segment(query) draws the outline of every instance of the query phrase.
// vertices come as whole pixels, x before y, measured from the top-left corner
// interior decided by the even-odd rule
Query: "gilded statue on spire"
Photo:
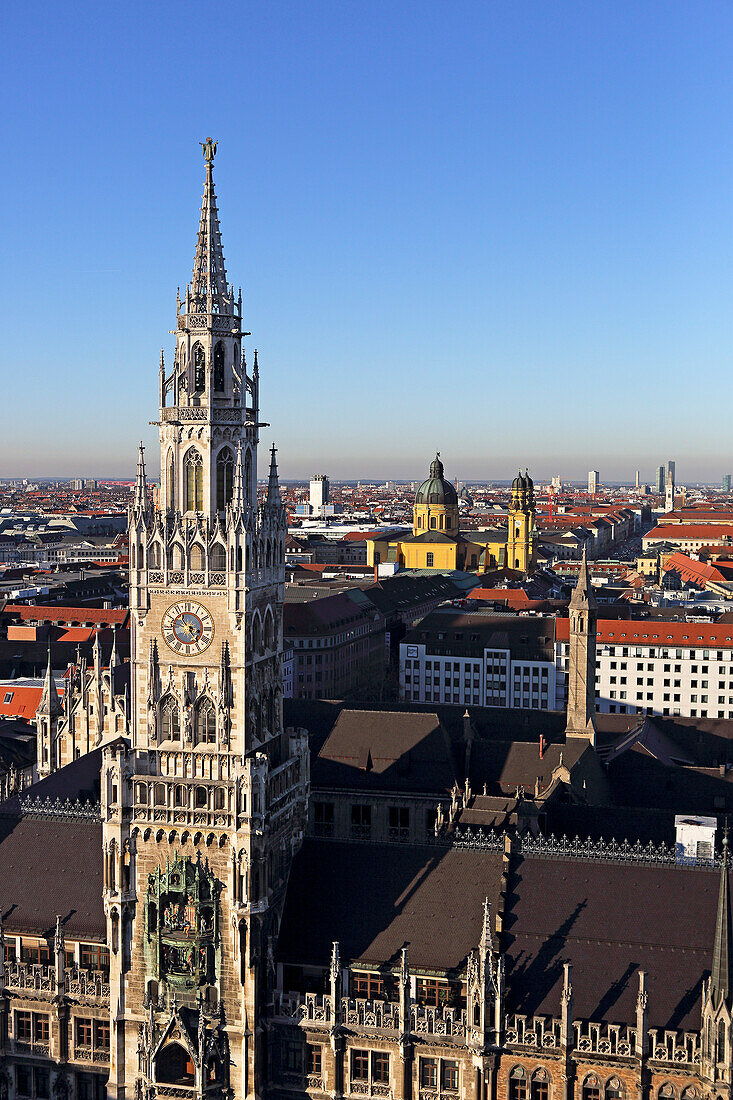
[[[202,147],[204,159],[209,163],[212,163],[217,150],[218,142],[215,142],[208,136],[204,143],[199,143]]]

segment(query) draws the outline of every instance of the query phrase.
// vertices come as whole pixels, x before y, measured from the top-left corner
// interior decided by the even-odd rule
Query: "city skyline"
[[[730,53],[733,13],[715,4],[690,15],[685,5],[557,5],[488,10],[480,5],[291,6],[254,4],[220,6],[233,31],[225,39],[184,5],[172,31],[164,9],[102,10],[82,3],[70,14],[26,7],[8,19],[8,106],[3,124],[14,170],[4,178],[5,240],[15,275],[14,317],[6,341],[6,401],[16,410],[0,447],[1,475],[124,476],[134,467],[140,405],[154,409],[160,337],[176,316],[170,288],[189,279],[194,243],[189,227],[201,198],[194,144],[210,133],[221,143],[216,169],[231,280],[245,289],[245,319],[261,355],[263,402],[284,411],[274,437],[284,478],[328,468],[335,477],[418,477],[438,448],[452,477],[506,480],[520,467],[581,480],[592,465],[608,480],[631,480],[638,466],[647,482],[667,451],[676,452],[681,480],[715,482],[732,463],[719,441],[728,438],[724,404],[714,396],[728,384],[733,339],[727,319],[732,278]],[[230,83],[218,102],[202,95],[186,61],[214,52]],[[694,376],[701,399],[697,418],[679,398]],[[35,336],[40,309],[52,338]],[[70,49],[85,65],[65,66]]]

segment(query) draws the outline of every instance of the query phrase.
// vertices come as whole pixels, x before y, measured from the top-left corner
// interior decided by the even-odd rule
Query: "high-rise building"
[[[666,487],[668,478],[671,476],[672,483],[676,486],[676,464],[674,460],[668,460],[664,468],[664,482]]]
[[[637,469],[635,473],[635,488],[639,489],[640,487],[640,471]]]
[[[318,515],[323,514],[324,507],[329,504],[330,492],[330,485],[327,475],[322,474],[313,476],[310,481],[310,502],[311,514]]]
[[[598,492],[599,478],[599,472],[596,470],[590,470],[588,473],[588,491],[589,495],[594,495]]]
[[[733,485],[733,475],[729,474],[725,474],[722,478],[721,487],[723,492],[731,492]]]
[[[272,450],[266,500],[257,505],[259,394],[257,357],[250,374],[244,357],[241,296],[227,283],[212,173],[216,144],[206,139],[206,176],[192,279],[178,305],[174,357],[169,373],[161,360],[159,426],[163,508],[155,512],[149,502],[141,444],[130,524],[131,699],[130,742],[115,738],[104,747],[102,766],[104,901],[109,947],[112,1018],[108,1096],[179,1095],[178,1086],[189,1086],[191,1093],[242,1097],[263,1094],[265,1044],[259,1040],[261,980],[278,924],[290,862],[300,843],[305,822],[308,779],[307,737],[282,728],[282,632],[286,519]]]
[[[661,465],[657,467],[656,476],[656,490],[657,494],[662,495],[665,490],[666,476],[665,465]]]

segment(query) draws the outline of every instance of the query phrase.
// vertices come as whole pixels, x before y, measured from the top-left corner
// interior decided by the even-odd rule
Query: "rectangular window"
[[[369,1055],[367,1050],[351,1050],[351,1076],[352,1080],[368,1080],[368,1063]]]
[[[391,806],[388,811],[389,840],[405,841],[409,840],[409,808]]]
[[[30,1067],[22,1065],[16,1065],[16,1092],[18,1096],[30,1097],[32,1094],[32,1079]]]
[[[78,1047],[90,1048],[92,1045],[92,1019],[76,1018],[75,1022],[75,1040]]]
[[[374,1051],[371,1056],[372,1081],[380,1083],[389,1083],[389,1054],[385,1052],[378,1052]]]
[[[95,1038],[94,1043],[95,1048],[101,1050],[110,1050],[110,1026],[108,1020],[96,1020],[94,1024],[94,1034]]]
[[[314,802],[314,829],[316,836],[329,837],[333,835],[334,827],[334,803]]]
[[[384,994],[384,982],[380,975],[364,972],[352,974],[352,979],[350,985],[353,991],[353,996],[358,999],[365,999],[369,1000],[382,997]]]
[[[371,829],[371,805],[356,804],[352,805],[351,814],[351,836],[358,839],[368,839]]]
[[[99,944],[80,944],[80,968],[90,970],[101,971],[108,975],[109,973],[109,951],[107,947]]]
[[[77,1100],[95,1100],[95,1076],[85,1073],[77,1073],[76,1077],[77,1085]]]
[[[420,1068],[419,1072],[420,1080],[420,1086],[423,1088],[433,1089],[437,1087],[437,1060],[432,1058],[420,1058]]]
[[[34,1041],[41,1043],[49,1043],[49,1016],[46,1014],[34,1014]]]
[[[447,1003],[448,997],[448,983],[440,980],[418,978],[417,983],[417,999],[420,1004],[430,1006],[439,1006]]]
[[[47,965],[51,963],[49,946],[45,942],[29,941],[23,940],[21,943],[21,961],[36,965],[38,964]]]
[[[313,1075],[320,1075],[322,1068],[322,1049],[320,1045],[307,1044],[307,1073]]]
[[[48,1100],[50,1093],[50,1085],[49,1070],[36,1067],[34,1070],[35,1094],[37,1100]]]
[[[441,1086],[443,1090],[454,1091],[458,1091],[459,1085],[458,1083],[459,1079],[458,1075],[459,1073],[457,1061],[446,1060],[442,1060],[441,1065],[441,1073],[442,1079]]]
[[[302,1060],[302,1046],[299,1042],[289,1041],[286,1045],[285,1055],[286,1067],[287,1071],[294,1074],[302,1074],[303,1061]]]
[[[426,556],[426,565],[429,569],[434,566],[434,552],[428,552]]]
[[[15,1038],[16,1042],[31,1043],[31,1012],[15,1012]]]

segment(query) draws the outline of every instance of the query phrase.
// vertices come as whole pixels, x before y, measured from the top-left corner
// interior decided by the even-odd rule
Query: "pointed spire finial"
[[[241,440],[239,440],[237,446],[237,454],[234,473],[231,506],[233,512],[242,511],[244,507],[244,493]]]
[[[141,440],[139,444],[134,499],[133,507],[143,510],[147,510],[148,502],[146,476],[144,457],[144,447]],[[161,370],[162,368],[162,358],[161,356]]]
[[[56,687],[55,681],[53,677],[51,663],[51,645],[49,639],[48,648],[47,666],[42,694],[38,709],[42,713],[46,716],[51,717],[56,716],[62,713],[62,708]]]
[[[276,448],[273,442],[271,449],[271,458],[268,482],[267,499],[268,505],[279,507],[282,503],[280,493],[278,473],[276,459]]]
[[[228,316],[232,314],[233,304],[227,281],[213,180],[213,161],[217,145],[210,137],[201,143],[206,164],[206,175],[190,293],[190,304],[187,295],[187,312],[189,304],[194,312],[215,312]]]

